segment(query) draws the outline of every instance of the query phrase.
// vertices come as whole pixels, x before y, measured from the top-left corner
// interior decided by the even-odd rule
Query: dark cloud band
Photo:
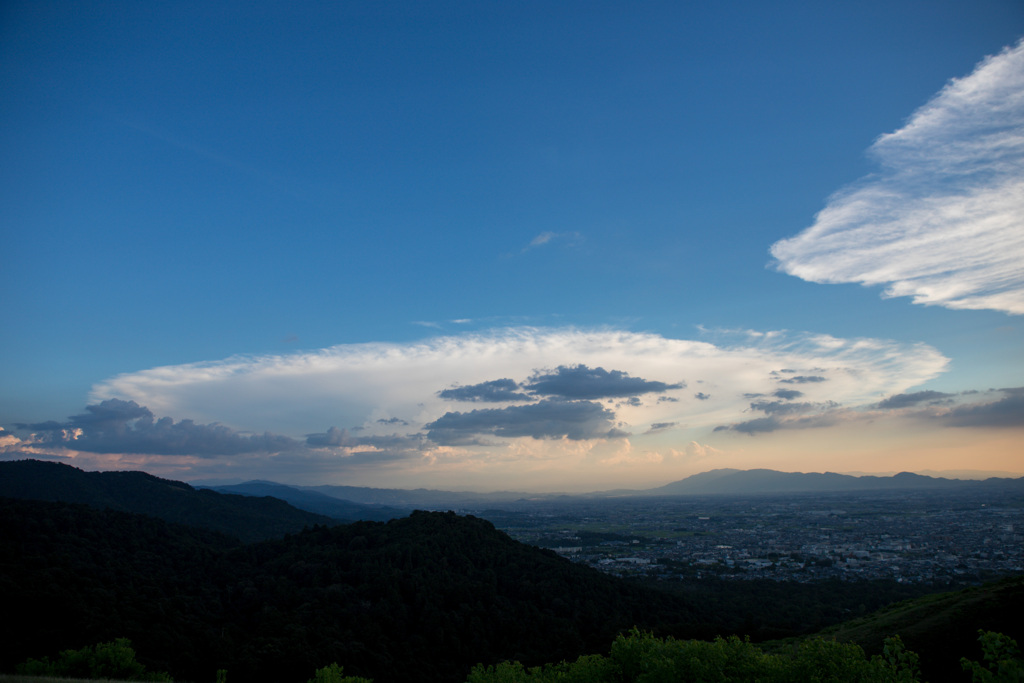
[[[566,438],[576,440],[610,438],[621,435],[613,425],[614,413],[598,403],[587,401],[568,401],[549,399],[532,404],[495,409],[479,409],[467,412],[450,412],[426,425],[428,438],[435,443],[442,445],[463,445],[478,442],[480,436],[487,435],[506,438],[527,437],[538,439]]]
[[[32,425],[19,425],[35,431],[40,445],[97,453],[125,453],[159,455],[189,455],[203,457],[263,452],[277,452],[298,448],[302,444],[288,437],[266,433],[259,435],[244,435],[220,424],[198,424],[191,420],[174,421],[168,417],[157,419],[149,409],[134,402],[117,399],[109,399],[98,404],[87,406],[85,414],[73,416],[65,423],[50,422]]]
[[[529,390],[537,395],[558,397],[566,399],[591,400],[606,398],[623,398],[634,397],[648,393],[662,393],[666,391],[685,387],[685,383],[668,384],[664,382],[647,380],[630,376],[624,372],[616,370],[608,371],[601,367],[591,368],[585,365],[560,366],[553,372],[535,374],[525,386]]]
[[[519,384],[512,379],[504,378],[471,385],[463,386],[442,390],[438,395],[443,399],[473,402],[512,402],[533,400],[529,395],[518,392]]]

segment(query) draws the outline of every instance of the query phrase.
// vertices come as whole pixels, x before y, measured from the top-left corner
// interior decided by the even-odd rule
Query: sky
[[[586,491],[657,486],[723,466],[809,472],[1024,472],[1024,6],[1019,1],[749,2],[134,2],[13,0],[0,5],[0,304],[0,459],[55,459],[87,470],[138,469],[182,481],[244,481],[467,490]]]

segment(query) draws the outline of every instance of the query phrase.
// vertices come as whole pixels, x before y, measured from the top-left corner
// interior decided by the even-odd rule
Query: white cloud
[[[542,245],[548,243],[556,234],[552,232],[548,231],[540,234],[531,241],[529,246],[534,247]]]
[[[575,231],[565,232],[557,232],[545,231],[533,238],[527,246],[523,248],[522,252],[525,253],[531,249],[550,244],[556,241],[564,243],[570,246],[578,244],[582,239],[581,233]]]
[[[682,460],[688,462],[719,458],[725,456],[726,452],[708,445],[700,443],[693,440],[680,449],[669,449],[667,458]]]
[[[660,335],[612,330],[509,328],[486,333],[441,337],[413,343],[341,345],[313,352],[251,357],[156,368],[117,376],[94,386],[92,402],[116,398],[134,401],[156,414],[224,424],[246,432],[271,432],[300,438],[332,427],[347,428],[364,439],[376,435],[424,433],[427,425],[454,411],[463,414],[482,407],[478,402],[443,399],[439,392],[452,387],[476,385],[504,378],[523,383],[539,371],[579,365],[625,373],[661,390],[632,402],[603,399],[617,427],[639,439],[690,439],[686,432],[741,421],[751,405],[751,394],[769,395],[791,385],[784,383],[792,378],[821,377],[820,381],[799,384],[802,402],[834,401],[849,407],[868,404],[916,386],[940,374],[949,361],[927,345],[777,332],[724,334],[714,342],[664,338]],[[708,397],[698,400],[686,386],[699,382]],[[658,428],[670,423],[677,424],[671,430]]]
[[[1024,46],[1023,42],[981,62],[968,77],[953,80],[927,104],[915,112],[903,128],[879,138],[870,150],[883,167],[882,172],[836,194],[816,217],[815,224],[797,236],[775,243],[770,250],[783,271],[809,281],[825,283],[858,282],[867,285],[887,284],[886,296],[911,296],[915,303],[939,305],[955,309],[991,309],[1024,315],[1024,159]]]

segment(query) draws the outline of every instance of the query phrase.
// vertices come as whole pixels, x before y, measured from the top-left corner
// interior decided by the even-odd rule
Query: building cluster
[[[915,582],[981,581],[1024,571],[1024,500],[1018,495],[980,497],[970,494],[900,492],[879,494],[842,494],[732,498],[720,497],[603,501],[549,509],[508,519],[507,532],[522,541],[547,547],[571,559],[617,575],[644,574],[666,578],[719,576],[723,578],[810,581],[829,579],[886,579]]]

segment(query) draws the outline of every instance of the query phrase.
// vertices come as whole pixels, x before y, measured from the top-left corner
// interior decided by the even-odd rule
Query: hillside
[[[908,648],[921,656],[924,679],[934,683],[967,680],[959,666],[959,656],[966,656],[970,659],[981,659],[981,650],[976,642],[978,629],[1001,632],[1024,644],[1024,576],[1016,576],[981,586],[917,598],[894,604],[866,616],[823,630],[822,635],[842,641],[858,643],[869,653],[880,653],[883,638],[898,633]]]
[[[387,505],[399,508],[418,508],[461,507],[513,503],[534,497],[534,494],[512,491],[478,492],[451,491],[428,489],[387,489],[366,487],[331,485],[320,485],[299,488],[317,492],[331,497],[368,505]],[[549,494],[544,494],[538,497],[547,498]]]
[[[66,464],[32,460],[0,461],[0,497],[85,504],[97,508],[152,515],[168,522],[190,525],[229,534],[248,542],[279,537],[316,524],[336,524],[332,518],[298,509],[277,498],[236,495],[196,489],[185,483],[163,479],[138,471],[110,472],[86,472]]]
[[[249,481],[238,484],[201,487],[222,493],[261,497],[270,496],[282,500],[299,509],[317,513],[342,521],[386,521],[394,518],[406,516],[412,511],[411,507],[402,508],[376,504],[362,504],[324,494],[314,490],[308,490],[266,481]]]
[[[768,581],[653,581],[648,585],[613,578],[544,550],[516,542],[483,519],[449,513],[415,512],[405,518],[338,525],[334,520],[301,512],[278,499],[220,494],[137,472],[87,473],[65,465],[23,461],[0,463],[0,490],[18,498],[0,498],[0,586],[8,597],[1,633],[0,670],[10,670],[17,661],[126,636],[134,642],[144,665],[189,680],[209,680],[217,669],[228,669],[233,680],[305,682],[316,668],[337,660],[349,673],[387,681],[462,682],[471,665],[509,659],[535,665],[605,651],[616,634],[635,626],[682,638],[709,638],[736,633],[758,640],[804,634],[895,600],[936,589],[897,581],[792,583]],[[924,659],[930,681],[965,680],[954,665],[961,654],[973,657],[978,627],[1024,638],[1016,619],[1024,607],[1021,578],[966,591],[902,603],[825,633],[877,652],[883,638],[897,633]],[[717,472],[710,479],[727,479],[735,472]],[[274,490],[277,485],[265,484],[253,493]]]
[[[5,499],[0,512],[0,584],[12,598],[0,631],[5,646],[0,667],[9,671],[17,661],[119,637],[130,637],[147,667],[168,671],[185,680],[209,680],[217,669],[226,668],[234,680],[305,682],[316,668],[337,660],[349,672],[385,681],[461,682],[473,664],[511,659],[540,663],[603,649],[617,633],[635,625],[681,636],[703,619],[683,600],[631,585],[511,539],[483,520],[446,513],[416,513],[405,519],[309,529],[286,538],[238,546],[222,535],[167,523],[151,517],[70,504]]]

